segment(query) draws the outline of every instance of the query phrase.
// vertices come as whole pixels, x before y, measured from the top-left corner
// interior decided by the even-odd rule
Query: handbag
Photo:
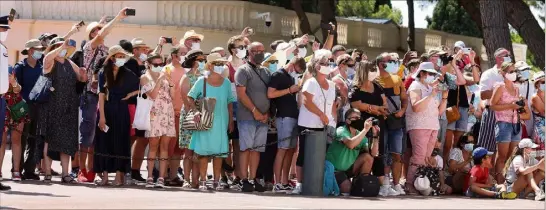
[[[9,110],[10,116],[13,121],[20,121],[18,120],[24,117],[28,114],[29,110],[28,104],[23,100],[22,100],[17,103],[10,107],[11,106],[7,106],[8,110]]]
[[[206,78],[204,78],[203,85],[203,97],[197,100],[196,103],[197,110],[190,110],[185,116],[182,124],[182,128],[188,130],[196,130],[201,131],[208,130],[212,127],[214,115],[214,111],[216,103],[216,98],[206,98]],[[200,120],[198,124],[194,120],[194,115],[200,115]]]
[[[403,119],[401,118],[396,117],[394,113],[390,113],[392,114],[387,115],[386,121],[386,125],[389,130],[397,130],[403,128],[404,128]],[[387,98],[393,105],[396,109],[396,111],[395,113],[399,111],[400,109],[393,99],[389,96],[387,96]]]
[[[51,94],[54,90],[52,86],[52,79],[48,77],[47,77],[42,74],[40,76],[35,84],[29,94],[29,99],[34,102],[42,103],[46,103],[49,99]]]
[[[377,177],[367,174],[361,174],[359,175],[353,179],[351,188],[350,193],[351,196],[364,197],[377,197],[379,193],[381,185]]]
[[[452,106],[446,109],[446,116],[448,124],[456,121],[460,119],[461,116],[458,108],[459,104],[459,95],[460,91],[459,90],[459,86],[457,89],[457,102],[455,106]]]
[[[150,112],[153,105],[153,101],[152,100],[143,98],[142,95],[141,89],[139,86],[139,92],[137,96],[137,105],[135,110],[135,114],[133,122],[133,128],[140,130],[144,130],[146,131],[151,129],[150,116]]]

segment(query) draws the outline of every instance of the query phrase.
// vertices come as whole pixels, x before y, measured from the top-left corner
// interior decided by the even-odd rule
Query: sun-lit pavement
[[[183,190],[179,188],[160,189],[146,189],[142,186],[134,186],[118,188],[114,187],[99,188],[89,184],[81,184],[74,186],[60,184],[60,177],[54,177],[53,184],[47,186],[41,182],[33,181],[15,183],[10,180],[11,176],[9,172],[11,166],[8,161],[4,161],[3,171],[4,179],[3,183],[10,185],[13,190],[5,192],[0,192],[0,209],[119,209],[244,209],[331,209],[335,208],[340,209],[544,209],[544,202],[536,202],[532,200],[504,200],[482,199],[468,199],[464,197],[428,197],[410,196],[386,198],[350,198],[346,197],[328,198],[313,198],[309,197],[281,195],[270,193],[258,193],[248,194],[230,191],[222,192],[206,192],[187,190]],[[55,170],[60,171],[59,162],[54,162]],[[8,150],[5,160],[11,159],[11,154]]]

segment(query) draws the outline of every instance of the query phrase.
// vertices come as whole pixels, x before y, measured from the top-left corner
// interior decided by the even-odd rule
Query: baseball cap
[[[456,43],[455,41],[454,47],[461,48],[465,48],[466,47],[464,42],[462,41],[457,41]]]
[[[479,148],[474,149],[472,154],[473,158],[482,158],[486,156],[487,155],[493,155],[493,152],[490,152],[486,149],[482,147],[477,147]]]
[[[534,149],[538,147],[539,145],[536,144],[532,142],[532,140],[528,138],[525,138],[523,139],[519,142],[518,147],[521,149],[526,148],[530,148]]]

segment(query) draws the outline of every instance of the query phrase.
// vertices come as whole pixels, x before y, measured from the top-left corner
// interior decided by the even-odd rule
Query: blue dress
[[[119,159],[97,155],[97,153],[110,155],[131,157],[131,147],[130,134],[131,124],[128,105],[128,100],[121,100],[131,92],[139,90],[139,80],[133,72],[124,67],[120,67],[115,84],[111,87],[105,87],[106,81],[104,70],[101,70],[99,74],[99,88],[100,93],[105,94],[104,113],[107,125],[109,129],[106,133],[97,127],[96,132],[96,136],[94,148],[95,153],[94,158],[94,171],[99,172],[104,172],[113,173],[118,171],[124,173],[129,172],[130,166],[130,159]],[[96,120],[99,121],[100,113]]]
[[[228,104],[236,101],[232,94],[230,81],[225,78],[222,85],[218,87],[211,86],[210,84],[206,84],[207,97],[216,99],[216,104],[214,110],[214,115],[212,127],[211,129],[204,131],[196,131],[192,132],[192,136],[189,148],[195,152],[196,154],[204,156],[216,154],[227,153],[229,148],[228,145],[228,137],[227,133],[228,127],[229,117],[228,108]],[[204,77],[200,77],[188,93],[188,97],[195,98],[200,98],[203,94],[203,87]],[[225,154],[220,157],[227,157],[227,155]]]

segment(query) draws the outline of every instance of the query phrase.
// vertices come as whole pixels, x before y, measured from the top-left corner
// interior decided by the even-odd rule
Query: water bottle
[[[132,185],[132,178],[130,173],[126,173],[125,176],[125,183],[123,184],[128,185]]]

